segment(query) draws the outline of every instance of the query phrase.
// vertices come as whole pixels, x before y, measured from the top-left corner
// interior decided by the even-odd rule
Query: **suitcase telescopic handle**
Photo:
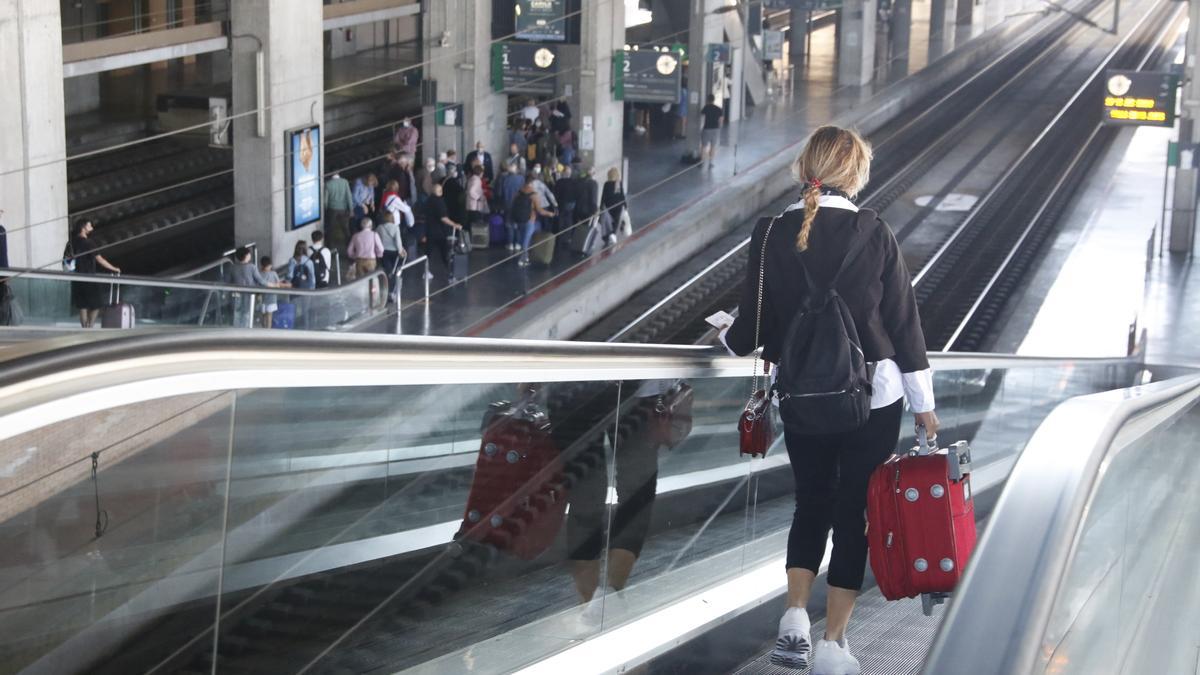
[[[916,426],[916,435],[918,443],[918,455],[928,455],[937,448],[937,439],[936,435],[931,437],[929,436],[926,428],[922,423]]]

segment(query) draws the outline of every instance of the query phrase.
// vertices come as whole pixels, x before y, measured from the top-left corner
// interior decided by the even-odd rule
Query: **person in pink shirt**
[[[406,117],[401,122],[394,135],[394,143],[399,152],[415,157],[419,142],[420,132],[412,123],[411,119]]]
[[[377,260],[383,256],[384,249],[381,237],[373,230],[373,221],[369,218],[363,218],[360,225],[360,229],[351,239],[347,252],[350,259],[355,262],[351,270],[351,278],[356,278],[374,272],[377,266]]]

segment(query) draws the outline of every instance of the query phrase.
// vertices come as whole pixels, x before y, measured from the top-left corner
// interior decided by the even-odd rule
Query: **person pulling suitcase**
[[[754,444],[747,452],[765,452],[771,445],[752,430],[769,428],[771,400],[778,401],[786,448],[794,474],[797,506],[786,545],[787,605],[770,660],[779,666],[802,669],[811,665],[814,675],[856,675],[860,669],[847,640],[847,627],[864,578],[868,552],[865,516],[868,482],[875,469],[892,455],[900,430],[905,398],[914,413],[916,424],[936,436],[938,425],[926,348],[910,276],[892,231],[871,210],[859,210],[851,200],[867,182],[872,154],[868,144],[853,131],[828,125],[815,130],[791,167],[803,197],[777,217],[759,221],[752,236],[747,281],[736,320],[724,322],[719,338],[733,354],[745,356],[762,347],[762,359],[775,365],[770,389],[753,392],[738,429]],[[813,646],[807,606],[832,528],[833,546],[828,569],[826,629]]]

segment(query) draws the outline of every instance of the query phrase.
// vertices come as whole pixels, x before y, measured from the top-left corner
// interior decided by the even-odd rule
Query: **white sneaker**
[[[597,627],[601,625],[607,607],[609,616],[619,612],[620,606],[625,600],[623,593],[610,586],[604,589],[597,589],[592,598],[585,606],[580,615],[580,622],[586,626]]]
[[[850,652],[847,642],[844,638],[841,642],[829,640],[821,640],[816,644],[812,665],[812,675],[860,675],[860,665],[858,661]]]
[[[770,655],[770,662],[775,665],[802,670],[807,667],[811,648],[810,631],[810,621],[805,608],[789,608],[780,620],[778,638],[775,646]]]

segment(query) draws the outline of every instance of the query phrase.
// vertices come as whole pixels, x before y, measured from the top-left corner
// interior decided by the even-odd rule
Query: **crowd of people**
[[[459,281],[468,267],[455,259],[475,246],[504,247],[518,253],[518,265],[528,266],[535,240],[603,222],[602,243],[614,243],[623,223],[629,222],[619,170],[611,170],[602,191],[589,168],[578,167],[571,109],[564,100],[542,105],[531,99],[512,117],[506,152],[494,154],[482,140],[461,161],[453,148],[418,160],[420,132],[407,117],[397,127],[387,156],[377,167],[350,180],[334,173],[325,189],[326,232],[330,247],[346,253],[348,279],[382,268],[388,276],[390,288],[395,289],[396,276],[404,262],[423,254],[439,264],[449,284]],[[558,247],[570,248],[570,237],[558,237]]]

